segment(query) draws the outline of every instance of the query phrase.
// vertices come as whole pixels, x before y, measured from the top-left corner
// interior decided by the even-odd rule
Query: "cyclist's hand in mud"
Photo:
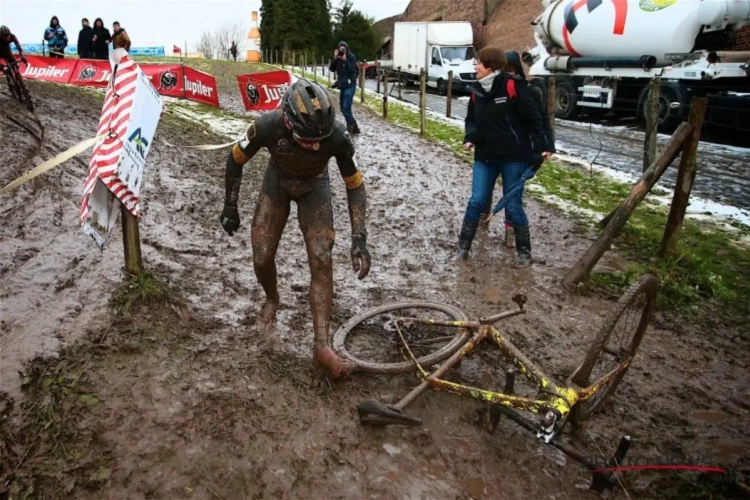
[[[225,203],[220,217],[220,221],[224,229],[229,236],[233,236],[234,232],[240,227],[240,219],[237,207],[236,205]]]
[[[360,280],[364,279],[369,273],[371,262],[371,258],[367,248],[366,242],[364,238],[360,236],[353,236],[352,241],[351,254],[353,271],[358,272],[357,278]]]

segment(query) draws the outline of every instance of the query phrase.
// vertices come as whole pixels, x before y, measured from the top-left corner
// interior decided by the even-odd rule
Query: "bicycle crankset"
[[[410,416],[403,412],[403,410],[384,404],[374,400],[366,400],[357,407],[360,418],[360,422],[365,425],[373,426],[400,425],[417,426],[421,425],[421,420]]]

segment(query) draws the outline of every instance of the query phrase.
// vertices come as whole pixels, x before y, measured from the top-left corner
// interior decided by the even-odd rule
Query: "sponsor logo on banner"
[[[186,66],[184,68],[184,81],[185,97],[189,99],[219,107],[219,103],[216,79],[211,75],[201,72]]]
[[[148,147],[149,141],[142,137],[140,126],[130,136],[128,140],[135,145],[136,150],[141,157],[145,160],[146,152],[146,148]]]
[[[78,62],[77,60],[47,58],[29,55],[27,56],[28,66],[23,66],[22,77],[29,79],[36,79],[50,81],[60,83],[68,83]]]
[[[165,51],[163,46],[159,47],[131,47],[130,51],[130,55],[139,55],[143,56],[147,55],[154,56],[165,56]],[[23,51],[28,54],[39,54],[48,53],[49,49],[46,45],[40,44],[21,44]],[[70,55],[78,55],[77,45],[69,45],[65,48],[64,53]],[[14,44],[11,49],[14,53],[18,52]],[[110,52],[112,49],[112,45],[110,42],[109,46]]]
[[[162,73],[159,79],[159,89],[163,89],[168,91],[172,90],[176,88],[179,82],[177,74],[173,71],[169,70]]]
[[[84,82],[88,81],[93,80],[97,74],[97,70],[91,66],[87,66],[83,68],[78,72],[78,80]]]
[[[291,76],[288,71],[275,71],[264,73],[256,73],[237,76],[238,82],[245,106],[248,111],[258,111],[271,110],[277,108],[280,104],[282,97],[292,82]]]

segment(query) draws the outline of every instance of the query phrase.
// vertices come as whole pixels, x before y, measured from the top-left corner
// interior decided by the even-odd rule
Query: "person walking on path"
[[[465,121],[464,150],[474,149],[474,161],[471,196],[466,209],[459,238],[457,258],[467,259],[484,208],[497,180],[498,176],[502,176],[504,194],[513,189],[529,167],[538,168],[548,155],[541,115],[525,80],[504,72],[507,58],[501,49],[494,47],[486,47],[478,52],[476,69],[478,81],[473,84]],[[528,220],[523,208],[522,190],[511,196],[505,208],[506,218],[514,227],[517,255],[515,267],[524,267],[531,264],[531,244]]]

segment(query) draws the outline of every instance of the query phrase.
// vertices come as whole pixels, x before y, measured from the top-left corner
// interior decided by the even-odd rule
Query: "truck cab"
[[[462,91],[466,91],[471,84],[476,81],[476,51],[472,45],[460,46],[450,46],[430,45],[431,57],[428,69],[428,86],[437,88],[439,95],[445,95],[447,91],[447,83],[449,79],[449,72],[452,71],[453,80],[452,89]]]

